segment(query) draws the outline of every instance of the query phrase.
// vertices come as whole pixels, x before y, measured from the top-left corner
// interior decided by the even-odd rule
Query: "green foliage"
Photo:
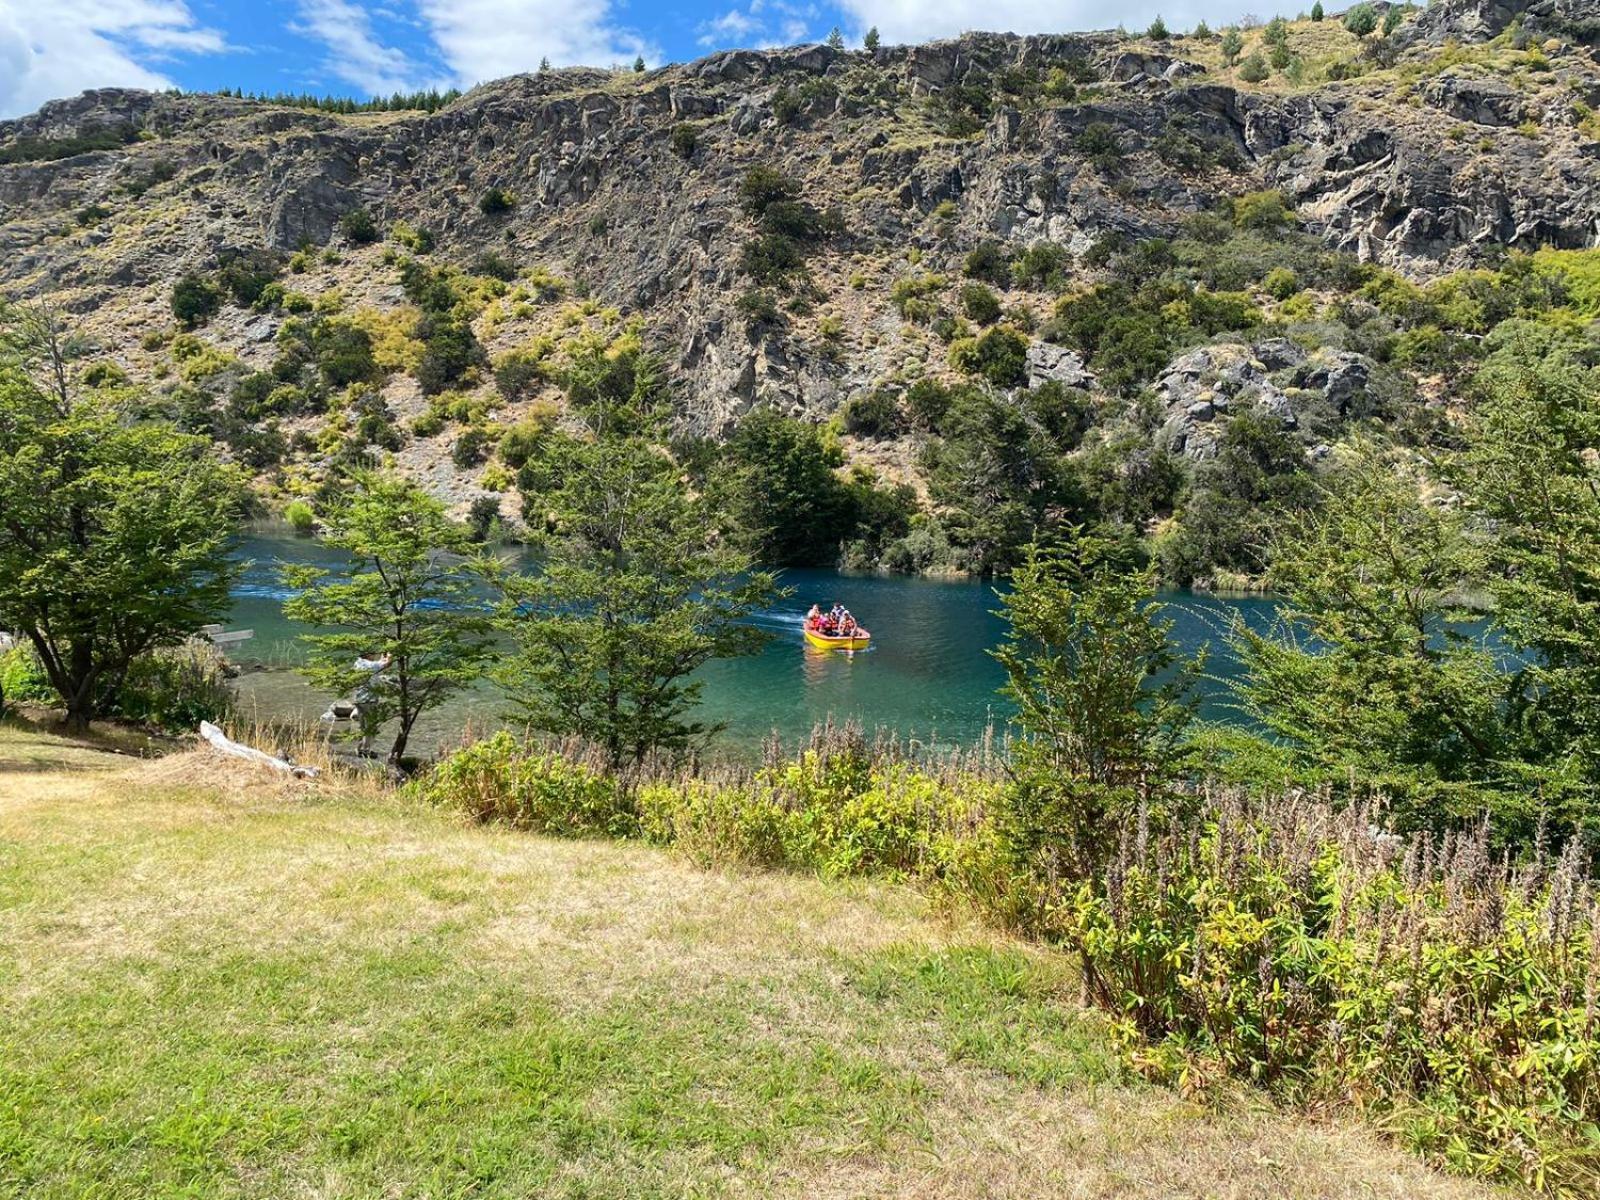
[[[1056,243],[1048,241],[1039,241],[1028,247],[1016,260],[1013,275],[1016,283],[1024,287],[1032,287],[1042,290],[1060,290],[1065,284],[1067,271],[1071,263],[1070,255],[1065,248]]]
[[[409,787],[417,799],[465,813],[475,820],[551,836],[580,837],[636,837],[639,825],[633,794],[605,771],[602,764],[585,764],[553,750],[539,750],[521,746],[503,729],[490,738],[458,750]]]
[[[1463,628],[1473,614],[1456,600],[1472,569],[1471,551],[1453,517],[1422,502],[1415,475],[1369,451],[1329,480],[1328,493],[1315,513],[1280,520],[1268,579],[1286,600],[1281,628],[1263,634],[1238,625],[1230,637],[1246,670],[1238,690],[1249,714],[1289,746],[1301,762],[1327,777],[1386,792],[1402,826],[1439,830],[1497,804],[1494,788],[1507,749],[1501,701],[1504,685],[1492,650]],[[1510,828],[1523,815],[1505,808],[1497,814]]]
[[[1184,586],[1212,577],[1218,569],[1256,578],[1265,570],[1269,541],[1288,515],[1314,506],[1316,499],[1301,443],[1276,417],[1248,409],[1227,420],[1215,458],[1195,469],[1192,490],[1179,516],[1177,532],[1162,546],[1162,570],[1166,580]]]
[[[473,274],[505,282],[514,282],[520,273],[516,263],[504,255],[492,250],[486,250],[476,255],[470,268]]]
[[[1010,289],[1012,278],[1009,260],[1002,246],[998,242],[986,240],[978,243],[965,257],[963,271],[968,278],[984,281],[1003,289]]]
[[[1089,124],[1073,138],[1073,148],[1103,170],[1110,170],[1119,165],[1125,154],[1116,128],[1108,123],[1096,121]]]
[[[959,561],[951,564],[984,574],[1007,570],[1016,562],[1019,551],[1047,521],[1078,515],[1084,502],[1073,473],[1061,457],[1061,449],[1024,408],[979,385],[937,393],[930,388],[912,390],[913,413],[943,409],[933,424],[940,437],[927,443],[920,458],[932,498],[939,507],[944,534],[959,551]]]
[[[507,189],[497,186],[491,186],[481,195],[478,207],[484,215],[493,216],[500,215],[511,211],[517,203],[515,195]]]
[[[982,324],[991,324],[1000,318],[1001,312],[1000,302],[995,293],[982,283],[970,282],[962,287],[960,296],[963,313],[970,319]]]
[[[863,46],[866,51],[873,53],[877,51],[881,43],[880,35],[876,26],[872,26],[867,31],[863,39]]]
[[[1343,20],[1344,28],[1358,38],[1365,38],[1377,29],[1379,20],[1375,7],[1370,3],[1363,2],[1355,5],[1346,12]]]
[[[194,734],[201,721],[224,722],[234,710],[233,696],[221,656],[205,639],[192,639],[182,645],[154,650],[134,660],[105,708],[110,716],[174,734]]]
[[[805,274],[805,259],[803,249],[792,237],[778,233],[766,233],[746,243],[741,251],[740,270],[758,283],[773,287],[788,287],[792,278]]]
[[[690,673],[713,659],[753,653],[768,636],[743,621],[778,594],[772,575],[751,569],[750,559],[716,540],[714,516],[704,498],[684,489],[676,466],[651,440],[665,400],[660,367],[636,346],[609,351],[593,346],[575,355],[565,381],[570,411],[586,424],[588,437],[550,436],[517,475],[526,513],[545,557],[539,576],[507,579],[506,625],[519,644],[500,676],[532,728],[595,742],[612,765],[641,761],[652,753],[685,754],[703,744],[719,728],[693,719],[701,685]]]
[[[1268,79],[1269,71],[1267,63],[1259,53],[1252,53],[1238,66],[1238,75],[1241,80],[1251,83],[1258,83]]]
[[[904,422],[898,402],[892,392],[884,388],[860,393],[850,399],[840,410],[840,416],[847,431],[874,438],[893,437],[903,431]]]
[[[1053,884],[1046,894],[1051,933],[1080,955],[1090,995],[1116,1018],[1130,1060],[1154,1077],[1202,1089],[1228,1075],[1262,1084],[1293,1101],[1348,1104],[1380,1115],[1409,1142],[1460,1171],[1512,1180],[1559,1194],[1580,1194],[1593,1177],[1598,1063],[1593,978],[1600,951],[1592,916],[1575,906],[1586,878],[1575,856],[1506,877],[1481,834],[1453,841],[1443,855],[1392,844],[1364,805],[1339,811],[1296,794],[1261,802],[1226,794],[1203,802],[1196,817],[1171,822],[1149,808],[1124,816],[1104,837],[1120,850]]]
[[[1494,598],[1496,623],[1510,644],[1526,656],[1513,674],[1513,720],[1529,739],[1526,756],[1551,776],[1541,786],[1550,821],[1591,831],[1600,824],[1600,763],[1595,732],[1600,726],[1600,500],[1595,491],[1594,447],[1600,443],[1600,408],[1594,370],[1584,364],[1573,341],[1553,331],[1515,320],[1499,327],[1487,342],[1488,354],[1472,385],[1477,401],[1466,450],[1453,472],[1474,510],[1497,534],[1488,547],[1487,581]]]
[[[342,114],[405,111],[434,112],[458,99],[462,93],[456,87],[445,90],[429,89],[406,93],[397,91],[387,96],[375,96],[361,101],[349,97],[319,96],[306,93],[285,93],[245,92],[235,87],[231,92],[225,89],[220,94],[282,107],[290,107]]]
[[[1008,388],[1020,386],[1028,381],[1027,352],[1029,342],[1027,337],[1006,326],[995,326],[975,339],[964,339],[952,345],[950,355],[951,364],[966,374],[980,377],[997,387]]]
[[[1243,49],[1243,40],[1237,28],[1229,27],[1224,32],[1220,42],[1220,49],[1223,61],[1226,65],[1231,66],[1235,63]]]
[[[74,728],[83,730],[116,693],[134,661],[160,647],[174,644],[226,613],[237,565],[229,557],[242,499],[241,477],[212,458],[208,442],[157,422],[134,423],[102,393],[74,394],[67,380],[75,342],[52,314],[7,308],[0,336],[0,560],[0,626],[24,635],[33,644]]]
[[[371,339],[366,330],[348,321],[335,319],[318,321],[312,334],[312,346],[318,366],[328,386],[336,388],[359,382],[371,382],[379,376]]]
[[[289,523],[296,533],[303,536],[308,535],[313,531],[315,524],[315,512],[311,505],[301,500],[290,501],[284,511],[284,519]]]
[[[218,271],[217,283],[239,307],[255,307],[264,311],[274,306],[270,299],[263,304],[263,297],[282,271],[282,260],[276,253],[262,250],[236,252],[226,256]]]
[[[403,220],[398,220],[390,227],[390,238],[399,245],[416,253],[429,253],[435,248],[435,238],[432,232],[424,227],[416,227]]]
[[[698,148],[699,141],[697,129],[692,125],[680,122],[673,127],[670,137],[670,144],[673,152],[683,159],[691,159]]]
[[[365,245],[374,243],[380,240],[382,235],[379,226],[369,211],[362,205],[343,212],[337,225],[347,240],[356,245]]]
[[[140,131],[133,124],[120,124],[93,130],[84,134],[62,138],[18,137],[7,146],[0,148],[0,165],[23,163],[56,161],[78,155],[118,149],[136,140]]]
[[[753,409],[739,424],[723,449],[720,468],[711,472],[707,482],[712,510],[726,514],[757,561],[775,566],[832,565],[838,561],[840,545],[856,534],[857,517],[851,510],[851,495],[834,471],[844,461],[840,449],[816,425],[783,416],[767,406]]]
[[[1151,40],[1161,42],[1168,40],[1171,35],[1169,30],[1160,14],[1157,14],[1147,30],[1145,35]]]
[[[756,288],[745,292],[735,301],[735,309],[745,320],[749,329],[754,332],[783,325],[783,316],[779,306],[777,297],[770,289]]]
[[[504,355],[494,367],[494,377],[497,390],[503,398],[514,403],[527,399],[538,391],[547,378],[548,370],[543,358],[523,351],[512,351]]]
[[[1191,664],[1179,659],[1168,640],[1171,622],[1160,617],[1151,574],[1134,568],[1126,545],[1071,530],[1057,545],[1027,547],[999,610],[1008,627],[1002,647],[992,652],[1007,674],[1003,692],[1016,706],[1011,786],[1005,795],[1000,822],[1015,872],[1033,888],[1044,888],[1057,878],[1081,879],[1109,856],[1119,822],[1142,802],[1163,801],[1165,787],[1182,772],[1184,732],[1193,718]]]
[[[170,306],[175,318],[187,329],[193,329],[206,323],[221,307],[221,293],[215,282],[189,271],[173,284]]]
[[[20,643],[0,653],[0,715],[4,714],[7,704],[28,703],[45,703],[55,699],[56,694],[38,654],[30,644]]]
[[[1324,20],[1324,9],[1321,0],[1315,0],[1310,11],[1310,19],[1314,22],[1320,22]]]
[[[1279,301],[1284,301],[1297,294],[1302,290],[1302,284],[1294,271],[1286,267],[1274,267],[1262,281],[1262,289]]]
[[[452,448],[451,460],[458,469],[469,470],[485,461],[494,445],[494,439],[487,430],[477,426],[472,426],[461,432]]]
[[[391,765],[400,766],[417,719],[481,677],[490,654],[492,622],[479,591],[486,567],[469,556],[465,533],[447,519],[442,505],[411,483],[385,475],[355,474],[325,516],[325,542],[350,555],[350,565],[340,574],[306,564],[284,567],[284,582],[298,593],[284,603],[284,616],[320,631],[300,635],[309,650],[305,674],[323,691],[358,702],[363,741],[374,737],[391,721],[396,731],[387,756]],[[367,669],[355,664],[359,658],[384,664],[381,669]]]
[[[901,316],[909,320],[925,323],[933,319],[938,310],[935,298],[944,290],[946,280],[941,276],[936,274],[920,273],[903,277],[895,281],[891,289],[890,300]]]

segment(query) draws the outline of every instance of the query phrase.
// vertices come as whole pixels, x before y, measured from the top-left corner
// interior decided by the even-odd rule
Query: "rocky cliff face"
[[[1221,63],[1215,42],[989,35],[857,54],[817,45],[770,52],[734,51],[636,76],[577,70],[520,76],[482,86],[440,112],[336,116],[217,96],[96,90],[0,126],[0,148],[98,135],[122,143],[65,158],[0,165],[0,287],[18,297],[47,298],[84,317],[136,375],[153,367],[137,348],[142,333],[168,324],[172,281],[240,249],[336,245],[341,214],[365,206],[383,228],[402,220],[436,235],[436,256],[464,263],[489,250],[574,280],[586,295],[640,317],[681,374],[685,425],[716,435],[757,402],[820,416],[914,360],[939,370],[939,350],[910,335],[889,300],[893,281],[912,269],[958,276],[962,256],[988,238],[1017,250],[1048,239],[1080,257],[1106,235],[1162,236],[1231,195],[1280,188],[1307,229],[1360,257],[1424,277],[1511,248],[1600,244],[1600,157],[1587,107],[1600,101],[1600,69],[1581,39],[1588,4],[1572,0],[1464,0],[1430,7],[1391,40],[1392,66],[1373,66],[1332,21],[1307,29],[1306,51],[1343,35],[1356,78],[1247,85]],[[753,233],[738,204],[738,183],[756,162],[776,164],[798,180],[809,203],[839,209],[845,230],[810,256],[811,288],[783,332],[740,316],[740,250]],[[392,267],[371,247],[314,268],[311,277],[379,310],[401,302]],[[1494,45],[1515,22],[1550,41],[1542,70],[1504,69]],[[242,358],[272,337],[278,317],[223,320],[213,337]],[[528,335],[511,317],[485,339],[497,351]],[[493,187],[516,197],[510,212],[486,215],[479,201]],[[1113,167],[1095,147],[1109,130],[1117,148]],[[1077,370],[1032,354],[1032,371]]]

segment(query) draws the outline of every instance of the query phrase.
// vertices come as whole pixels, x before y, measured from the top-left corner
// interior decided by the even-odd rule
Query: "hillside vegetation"
[[[98,91],[0,126],[0,288],[83,315],[83,370],[97,387],[138,386],[154,410],[227,446],[273,505],[322,503],[349,463],[389,458],[483,530],[539,523],[519,500],[518,470],[548,430],[565,425],[567,365],[597,345],[658,355],[676,403],[674,452],[692,479],[740,477],[718,501],[729,525],[751,525],[768,562],[834,562],[904,571],[1008,571],[1033,533],[1064,521],[1105,525],[1146,540],[1170,583],[1241,583],[1262,573],[1262,531],[1315,493],[1319,472],[1359,436],[1425,459],[1451,447],[1451,427],[1484,342],[1509,318],[1551,324],[1592,355],[1597,117],[1600,87],[1590,28],[1564,1],[1482,7],[1453,0],[1422,10],[1385,8],[1367,25],[1338,15],[1238,29],[1021,37],[979,34],[929,46],[729,52],[651,72],[550,71],[498,81],[459,97],[386,100],[383,112],[318,111],[296,101]]]

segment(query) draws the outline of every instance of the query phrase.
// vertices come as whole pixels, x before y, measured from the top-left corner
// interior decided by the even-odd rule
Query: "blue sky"
[[[97,86],[180,87],[196,91],[226,87],[364,96],[434,86],[463,86],[535,68],[545,56],[555,65],[631,63],[640,54],[651,64],[692,59],[721,48],[791,44],[820,40],[837,25],[854,45],[869,26],[878,27],[886,43],[921,41],[969,30],[1060,31],[1144,25],[1159,11],[1173,28],[1186,28],[1202,17],[1215,24],[1238,19],[1245,10],[1241,0],[671,0],[659,4],[643,0],[0,0],[0,117],[30,112],[45,101]]]

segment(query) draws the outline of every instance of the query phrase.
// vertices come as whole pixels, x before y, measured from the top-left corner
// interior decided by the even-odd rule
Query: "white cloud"
[[[793,45],[807,40],[817,13],[815,5],[798,5],[782,0],[752,0],[746,9],[734,8],[698,27],[698,44],[707,47],[761,48],[779,45]]]
[[[440,53],[464,86],[535,69],[546,56],[554,66],[577,65],[605,66],[630,62],[640,54],[649,62],[659,61],[660,51],[645,39],[613,23],[610,0],[418,0],[418,6]]]
[[[182,0],[0,0],[0,118],[31,112],[47,100],[72,96],[88,88],[110,86],[161,88],[173,86],[171,80],[150,65],[170,60],[174,55],[220,53],[229,48],[221,34],[200,24]]]
[[[885,43],[913,43],[974,30],[1026,33],[1050,32],[1059,33],[1111,28],[1123,23],[1128,29],[1144,29],[1159,12],[1173,31],[1186,30],[1203,18],[1214,26],[1235,20],[1249,10],[1267,18],[1278,8],[1270,3],[1253,6],[1246,0],[1053,0],[942,0],[937,4],[920,0],[841,0],[841,8],[856,19],[861,30],[876,25]]]
[[[403,51],[382,43],[374,32],[369,12],[348,0],[300,0],[299,20],[289,26],[292,32],[323,44],[329,51],[322,68],[337,78],[371,94],[386,94],[415,90],[423,86],[421,69]]]

